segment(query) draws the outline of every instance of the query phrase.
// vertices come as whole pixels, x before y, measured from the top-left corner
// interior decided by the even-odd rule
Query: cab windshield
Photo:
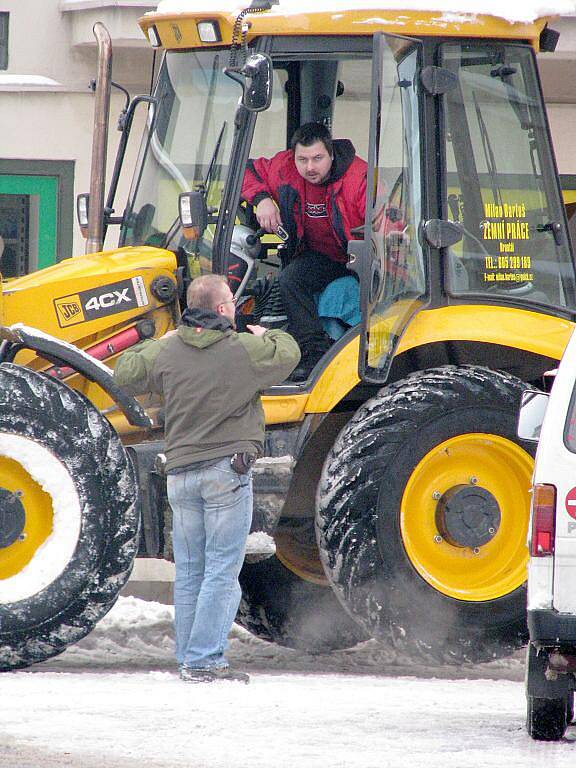
[[[540,96],[533,52],[524,46],[497,44],[465,44],[453,42],[441,45],[441,63],[455,78],[444,97],[446,133],[444,149],[447,168],[445,207],[449,219],[459,224],[463,235],[459,243],[450,248],[447,275],[447,292],[454,296],[476,295],[485,298],[537,304],[569,309],[575,306],[575,277],[553,158],[549,149],[548,128]]]
[[[225,75],[223,70],[228,63],[229,52],[213,50],[179,53],[168,52],[164,58],[155,94],[159,105],[150,111],[147,128],[141,145],[136,172],[130,193],[120,240],[120,245],[150,245],[173,248],[186,243],[180,236],[178,224],[178,197],[180,193],[198,189],[205,190],[210,214],[209,223],[200,242],[194,241],[194,254],[190,254],[192,273],[211,272],[213,241],[223,189],[226,181],[234,132],[234,116],[242,93],[240,85]]]

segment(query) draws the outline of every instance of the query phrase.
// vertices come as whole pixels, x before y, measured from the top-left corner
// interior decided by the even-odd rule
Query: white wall
[[[45,93],[29,92],[25,93],[5,92],[0,94],[0,129],[2,158],[45,160],[73,160],[75,164],[74,199],[78,193],[89,191],[89,186],[94,98],[92,94],[64,93]],[[117,198],[118,206],[116,210],[121,213],[126,198],[141,132],[140,121],[134,123],[132,137],[125,163],[126,173],[122,176]],[[123,100],[115,95],[112,101],[111,111],[112,115],[108,157],[108,168],[111,173],[120,134],[114,129],[117,115],[123,105]],[[84,240],[75,224],[73,254],[84,253]],[[118,227],[110,227],[107,245],[111,247],[117,243]]]
[[[58,81],[68,90],[84,91],[95,72],[96,52],[92,29],[94,22],[100,20],[108,26],[115,46],[115,76],[128,85],[149,85],[148,69],[151,56],[149,46],[137,24],[137,18],[156,5],[154,0],[135,6],[126,2],[127,8],[109,6],[106,2],[94,3],[86,10],[64,10],[89,4],[62,0],[1,0],[0,10],[10,12],[10,53],[8,73],[44,75]]]
[[[94,98],[88,84],[96,75],[97,53],[95,43],[78,45],[74,43],[82,33],[85,40],[93,40],[92,25],[99,17],[107,21],[113,13],[111,32],[122,30],[122,38],[115,46],[113,34],[113,79],[128,88],[133,95],[149,90],[152,68],[152,52],[136,24],[136,17],[145,11],[141,6],[128,8],[134,28],[134,40],[127,46],[125,29],[126,19],[121,18],[122,9],[92,8],[70,12],[61,12],[63,7],[82,6],[82,3],[67,3],[62,0],[3,0],[0,10],[10,12],[9,49],[9,68],[0,73],[0,157],[4,159],[43,160],[71,160],[75,162],[74,195],[89,190]],[[139,107],[140,113],[135,122],[117,197],[117,213],[123,209],[138,148],[145,107]],[[116,129],[117,117],[124,104],[124,97],[116,93],[112,97],[109,143],[108,166],[111,172],[120,134]],[[84,253],[84,240],[75,224],[73,254]],[[110,227],[106,245],[112,247],[117,243],[118,227]],[[44,86],[37,84],[37,76],[51,79],[55,84]]]
[[[576,122],[576,105],[568,104],[548,104],[547,109],[559,173],[564,174],[576,174],[576,133],[574,129]]]

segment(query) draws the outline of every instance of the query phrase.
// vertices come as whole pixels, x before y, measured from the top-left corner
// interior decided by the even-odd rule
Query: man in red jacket
[[[307,123],[294,133],[290,149],[280,152],[270,159],[264,158],[249,161],[242,188],[242,198],[255,206],[255,215],[262,229],[276,233],[281,226],[288,234],[289,263],[279,274],[279,284],[289,323],[289,330],[303,350],[301,363],[291,376],[293,380],[305,380],[331,343],[321,324],[314,297],[335,279],[350,274],[346,267],[348,242],[352,237],[352,230],[364,224],[366,199],[366,163],[356,156],[352,143],[346,139],[333,140],[327,127],[319,123]]]

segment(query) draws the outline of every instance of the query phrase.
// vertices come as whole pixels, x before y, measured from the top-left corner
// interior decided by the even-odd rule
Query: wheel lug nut
[[[20,542],[21,541],[24,541],[26,539],[27,535],[25,533],[21,533],[18,538]]]
[[[491,526],[488,530],[488,533],[492,535],[495,533],[495,529],[492,527]]]
[[[440,535],[438,534],[434,536],[434,542],[437,544],[439,544],[443,542],[443,537]]]
[[[478,482],[478,478],[475,476],[471,476],[469,480],[470,484],[473,485],[477,484]]]
[[[474,547],[472,550],[472,551],[474,555],[478,555],[480,553],[480,549],[478,547]]]
[[[441,495],[439,491],[434,491],[432,495],[432,498],[435,500],[439,500],[441,497]]]

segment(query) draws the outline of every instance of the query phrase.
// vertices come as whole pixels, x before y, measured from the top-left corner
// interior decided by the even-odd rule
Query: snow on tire
[[[521,444],[516,435],[517,412],[524,383],[506,373],[474,366],[448,366],[415,373],[389,386],[365,404],[341,432],[325,462],[317,497],[317,533],[321,558],[329,580],[345,608],[374,638],[393,643],[397,650],[430,664],[486,661],[510,653],[526,641],[525,592],[526,541],[532,461],[530,445]]]
[[[84,395],[51,378],[14,364],[0,365],[0,671],[18,668],[53,657],[86,635],[114,603],[131,570],[138,543],[139,517],[135,508],[136,486],[134,471],[117,434]]]

